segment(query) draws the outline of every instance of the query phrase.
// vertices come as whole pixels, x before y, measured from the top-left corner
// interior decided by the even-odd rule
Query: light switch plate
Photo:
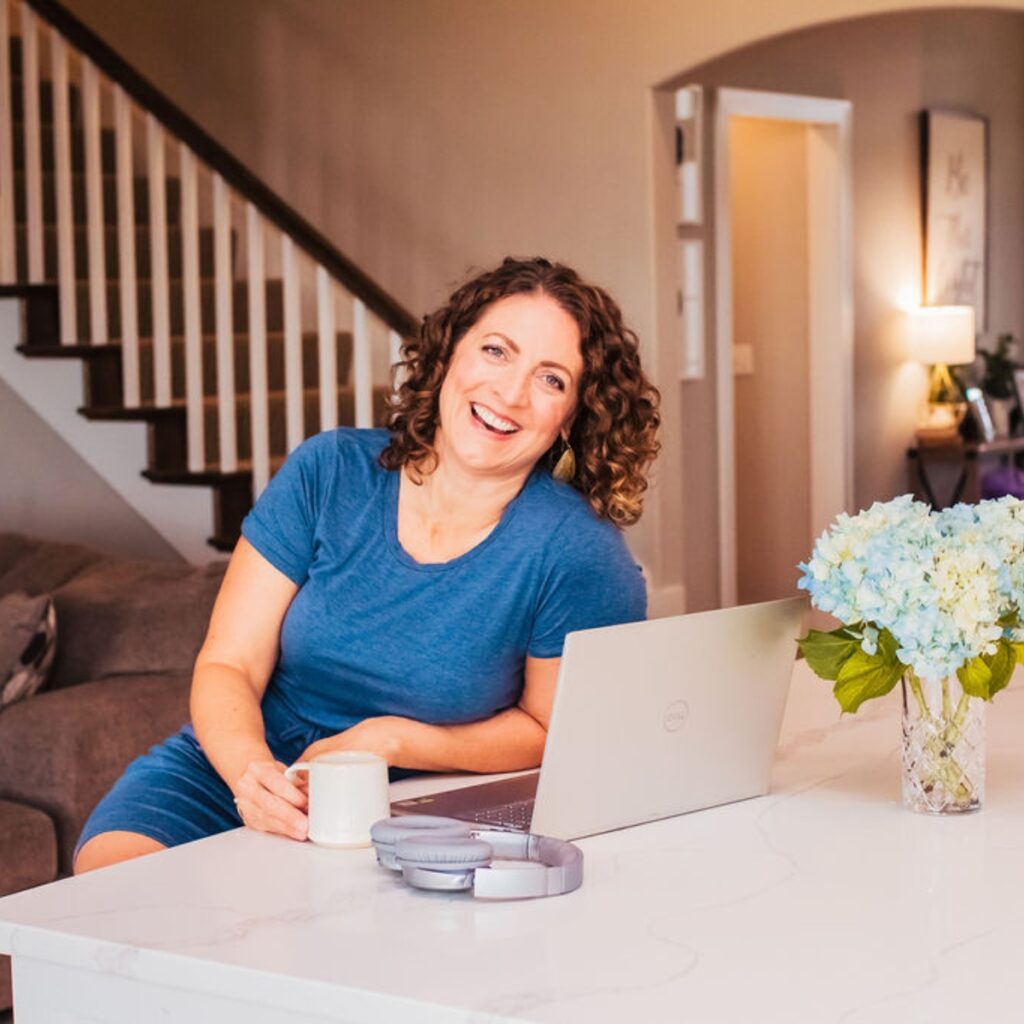
[[[752,344],[733,344],[733,372],[734,376],[749,376],[754,374],[754,350]]]

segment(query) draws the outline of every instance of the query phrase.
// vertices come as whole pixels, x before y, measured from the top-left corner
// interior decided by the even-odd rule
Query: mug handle
[[[284,773],[285,777],[289,781],[294,782],[297,774],[302,771],[309,772],[313,762],[304,761],[300,761],[294,763],[287,768]]]

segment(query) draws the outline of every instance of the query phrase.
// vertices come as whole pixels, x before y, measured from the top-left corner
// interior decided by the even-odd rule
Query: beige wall
[[[705,551],[714,549],[714,522],[700,502],[707,492],[703,464],[712,445],[707,393],[693,394],[688,430],[703,446],[690,464],[682,465],[679,398],[670,339],[657,337],[652,178],[665,169],[651,146],[657,134],[651,88],[720,53],[820,21],[822,6],[814,0],[687,2],[674,0],[219,0],[67,0],[73,9],[417,314],[436,304],[469,269],[492,263],[506,253],[546,253],[570,262],[614,292],[643,339],[650,368],[665,389],[665,427],[656,506],[630,539],[663,584],[681,578],[683,528]],[[1005,60],[984,52],[982,42],[1006,48],[1005,22],[978,42],[962,37],[901,51],[877,31],[861,61],[880,65],[862,98],[878,106],[895,83],[907,111],[920,94],[967,81],[975,69],[988,85],[1011,86]],[[891,210],[875,241],[887,247],[874,288],[884,288],[904,256],[890,252],[892,231],[910,237],[917,206],[892,192],[886,168],[876,172]],[[892,452],[879,450],[869,429],[858,451],[858,488],[864,494],[893,477]],[[875,145],[902,147],[898,171],[909,182],[916,173],[913,148],[901,142],[905,116],[864,129]],[[899,416],[899,396],[885,383],[860,394],[859,422]],[[832,70],[837,58],[805,53],[786,67],[771,59],[764,68],[805,87],[800,71],[807,64],[829,72],[832,91],[847,85]],[[887,330],[877,314],[864,327],[874,339],[857,363],[877,380],[895,360],[877,339]],[[925,7],[924,3],[830,0],[829,15],[837,18],[896,8]],[[696,513],[683,518],[683,476]],[[860,169],[861,188],[868,187],[871,170]]]

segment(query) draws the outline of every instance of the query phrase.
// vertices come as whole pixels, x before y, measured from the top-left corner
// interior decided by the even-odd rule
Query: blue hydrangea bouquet
[[[903,697],[903,801],[911,809],[933,813],[954,813],[980,808],[984,789],[984,704],[1009,683],[1018,659],[1024,660],[1024,628],[1020,619],[1024,600],[1024,502],[1010,497],[935,511],[905,495],[852,516],[843,514],[817,541],[798,585],[809,592],[813,606],[836,617],[843,625],[830,632],[812,630],[798,643],[810,667],[819,677],[834,682],[834,693],[843,711],[855,713],[864,701],[888,694],[901,681]]]

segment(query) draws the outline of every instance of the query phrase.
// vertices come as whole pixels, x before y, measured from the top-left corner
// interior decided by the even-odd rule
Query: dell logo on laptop
[[[688,703],[684,700],[679,700],[674,702],[668,706],[663,715],[663,728],[669,732],[675,732],[682,728],[689,716],[689,708]]]

